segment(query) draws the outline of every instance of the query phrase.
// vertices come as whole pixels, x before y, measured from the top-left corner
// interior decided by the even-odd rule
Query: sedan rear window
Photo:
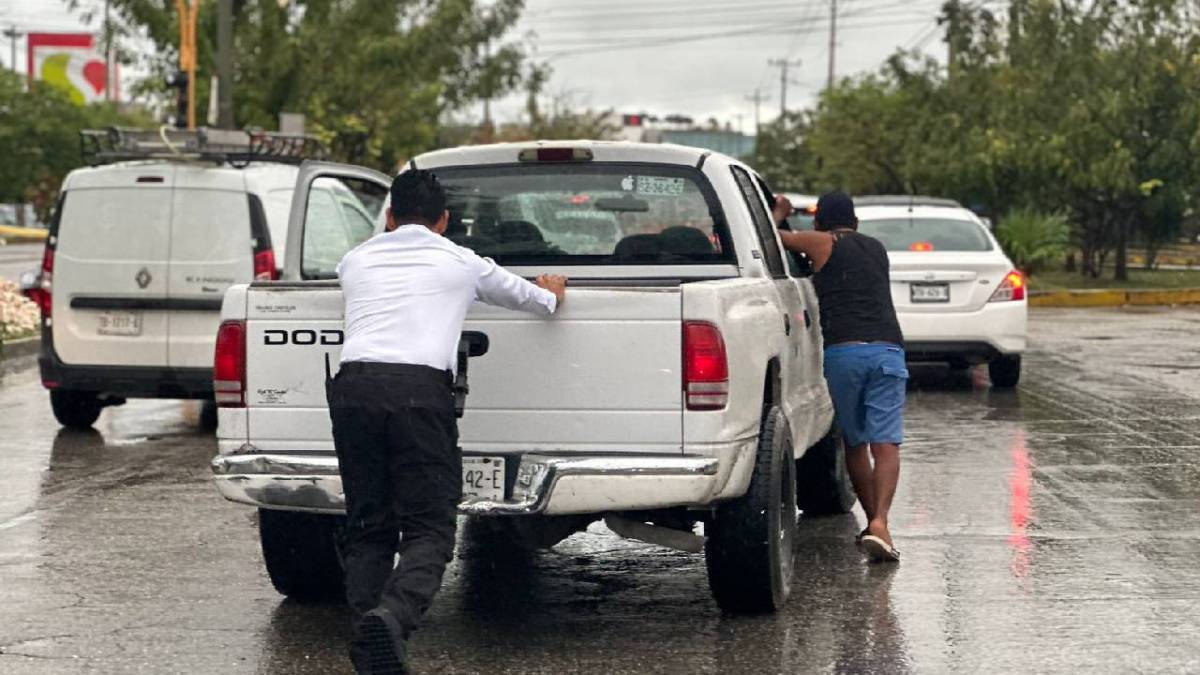
[[[451,220],[446,237],[504,265],[707,264],[735,261],[729,234],[715,196],[704,174],[690,167],[643,164],[590,163],[529,166],[493,166],[436,169],[436,173],[448,192]]]
[[[980,252],[992,250],[993,246],[983,227],[977,223],[968,220],[944,218],[895,218],[862,220],[858,231],[882,242],[888,251],[931,251]]]

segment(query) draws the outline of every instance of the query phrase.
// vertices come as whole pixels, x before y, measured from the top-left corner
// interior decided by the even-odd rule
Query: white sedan
[[[910,361],[947,362],[953,367],[964,368],[987,362],[993,387],[1015,387],[1021,375],[1021,355],[1026,347],[1027,302],[1025,277],[1014,267],[982,220],[956,202],[941,199],[901,196],[862,197],[855,200],[860,232],[880,240],[888,250],[891,263],[891,290]]]

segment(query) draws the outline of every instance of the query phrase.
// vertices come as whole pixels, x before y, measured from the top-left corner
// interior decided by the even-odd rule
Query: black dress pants
[[[461,455],[457,445],[457,429],[450,373],[423,366],[354,362],[343,364],[338,376],[329,383],[327,394],[335,444],[347,507],[347,522],[341,537],[341,551],[345,573],[347,600],[356,617],[379,606],[391,611],[403,627],[405,639],[415,630],[441,584],[445,567],[453,557],[458,503],[461,498]],[[398,566],[393,562],[397,551],[400,557]]]

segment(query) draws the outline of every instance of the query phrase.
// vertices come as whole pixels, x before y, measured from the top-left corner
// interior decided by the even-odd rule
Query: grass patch
[[[1111,270],[1106,271],[1105,276],[1097,279],[1086,277],[1079,274],[1061,271],[1043,271],[1030,278],[1030,289],[1034,291],[1044,291],[1079,289],[1165,289],[1200,288],[1200,270],[1157,270],[1129,269],[1129,281],[1118,282],[1111,278]]]

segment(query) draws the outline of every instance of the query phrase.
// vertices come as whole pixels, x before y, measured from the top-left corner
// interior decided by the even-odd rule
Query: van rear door
[[[59,357],[65,364],[163,367],[167,363],[168,319],[163,307],[168,295],[170,227],[175,166],[163,164],[95,169],[75,176],[66,188],[58,234],[52,299],[53,343]]]
[[[230,285],[249,282],[253,277],[253,249],[250,205],[243,173],[204,167],[180,166],[176,171],[169,245],[169,278],[167,287],[168,335],[167,364],[173,368],[211,368],[220,308],[224,292]]]

